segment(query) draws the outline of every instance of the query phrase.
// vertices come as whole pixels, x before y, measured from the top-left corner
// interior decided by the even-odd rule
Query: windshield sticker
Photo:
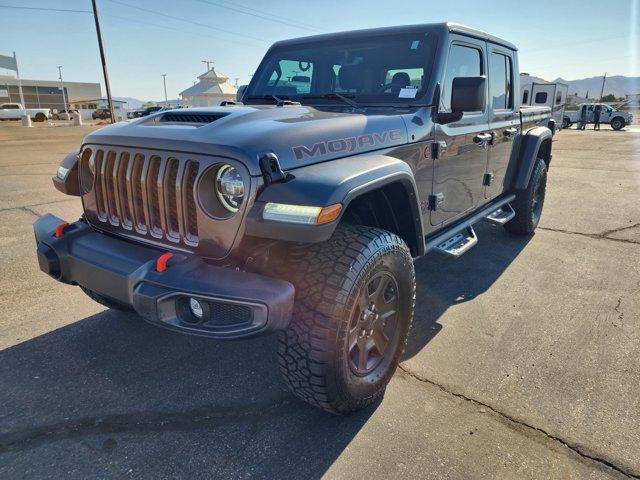
[[[411,50],[415,50],[419,47],[420,41],[418,40],[413,40],[411,44]]]
[[[342,138],[316,143],[311,146],[301,145],[292,147],[293,154],[297,160],[302,160],[306,157],[313,157],[326,155],[328,153],[349,153],[361,148],[369,147],[372,148],[383,145],[389,142],[395,142],[402,139],[402,132],[398,129],[385,131],[378,133],[366,134],[355,137]]]
[[[415,98],[418,91],[418,88],[414,86],[409,86],[407,87],[401,88],[399,94],[398,93],[398,98]]]

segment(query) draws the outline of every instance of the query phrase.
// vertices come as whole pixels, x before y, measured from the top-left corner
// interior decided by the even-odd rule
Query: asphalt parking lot
[[[537,233],[529,238],[511,236],[489,224],[478,227],[479,245],[457,261],[431,254],[417,261],[418,291],[415,320],[406,356],[379,406],[349,417],[335,417],[307,406],[290,395],[279,380],[273,336],[238,342],[218,342],[178,335],[147,325],[132,315],[106,310],[75,288],[55,282],[38,271],[31,223],[46,211],[73,221],[81,212],[80,201],[55,192],[50,179],[64,155],[79,145],[81,137],[96,127],[45,127],[25,129],[6,122],[0,124],[0,396],[0,478],[319,478],[590,478],[640,478],[640,130],[564,131],[556,135],[544,213]]]

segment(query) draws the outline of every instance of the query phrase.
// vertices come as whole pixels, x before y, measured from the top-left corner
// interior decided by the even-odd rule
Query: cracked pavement
[[[70,220],[81,214],[80,201],[56,193],[49,180],[64,157],[92,127],[23,129],[0,123],[0,242],[2,246],[0,304],[0,478],[8,478],[346,478],[640,478],[640,201],[640,132],[562,131],[556,138],[542,223],[532,238],[513,237],[490,225],[478,226],[479,245],[456,262],[433,254],[415,262],[418,281],[416,316],[405,358],[379,406],[350,417],[335,417],[309,407],[289,395],[280,382],[272,336],[239,342],[217,342],[173,334],[145,324],[132,315],[106,310],[73,287],[58,284],[38,271],[30,223],[47,211]]]

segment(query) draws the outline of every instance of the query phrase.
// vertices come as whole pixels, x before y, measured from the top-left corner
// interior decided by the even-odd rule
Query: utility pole
[[[236,77],[234,78],[235,80],[234,86],[236,87],[237,90],[239,79],[239,77]]]
[[[168,105],[167,93],[166,84],[166,74],[162,74],[164,87],[165,106],[166,108]]]
[[[111,93],[108,75],[106,60],[104,49],[102,36],[100,26],[96,0],[92,0],[92,3],[98,41],[100,54],[104,77],[108,104],[109,109],[112,123],[115,123],[115,113]]]
[[[214,63],[214,61],[212,60],[202,60],[201,62],[206,64],[207,68],[207,73],[210,69],[210,65]]]
[[[602,86],[601,90],[600,99],[599,101],[602,102],[602,99],[605,85],[607,73],[606,71],[604,74]]]
[[[62,75],[62,66],[57,66],[57,67],[59,71],[59,77],[63,98],[63,112],[64,110],[66,114],[67,112],[67,102],[64,87]]]

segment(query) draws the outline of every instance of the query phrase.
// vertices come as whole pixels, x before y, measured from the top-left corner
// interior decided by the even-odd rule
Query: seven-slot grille
[[[83,152],[81,167],[82,188],[85,195],[91,191],[95,200],[95,213],[98,221],[124,231],[159,240],[194,247],[198,245],[198,231],[194,189],[195,180],[198,173],[199,165],[197,161],[181,158],[177,155],[158,152],[135,151],[105,148],[88,148]],[[94,172],[92,177],[86,170]]]

